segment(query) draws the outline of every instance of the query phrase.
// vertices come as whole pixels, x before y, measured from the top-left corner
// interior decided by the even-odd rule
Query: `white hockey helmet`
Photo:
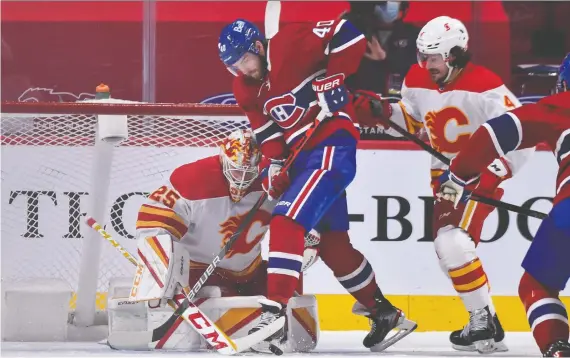
[[[421,30],[416,41],[418,62],[420,66],[426,68],[428,61],[437,66],[438,63],[445,63],[451,69],[452,65],[450,65],[449,60],[451,49],[457,46],[463,50],[467,50],[469,36],[466,28],[461,21],[447,16],[440,16],[429,21]]]
[[[230,197],[235,202],[239,202],[249,187],[259,175],[259,165],[261,158],[261,154],[252,131],[248,129],[246,130],[238,129],[230,134],[220,145],[220,158],[222,165],[223,173],[229,183],[230,191]]]

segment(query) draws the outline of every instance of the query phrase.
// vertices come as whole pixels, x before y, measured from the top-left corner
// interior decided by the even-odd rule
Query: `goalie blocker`
[[[208,348],[207,343],[201,335],[180,317],[174,323],[159,342],[148,341],[148,333],[164,324],[172,315],[172,308],[166,304],[168,298],[173,298],[178,304],[184,300],[179,283],[188,281],[189,264],[188,253],[184,246],[170,239],[169,235],[159,235],[138,241],[138,253],[143,265],[139,265],[134,280],[124,279],[116,279],[110,285],[108,302],[109,330],[108,344],[115,349],[143,350],[158,349],[185,351],[195,351]],[[222,288],[215,286],[205,286],[199,291],[195,303],[213,322],[231,338],[235,339],[247,336],[248,332],[257,322],[261,314],[261,305],[257,302],[264,296],[222,297]],[[315,348],[318,341],[319,332],[316,300],[313,295],[293,297],[287,310],[288,338],[283,350],[289,352],[308,352]],[[310,267],[317,259],[319,235],[316,231],[311,231],[306,238],[306,246],[303,269]]]

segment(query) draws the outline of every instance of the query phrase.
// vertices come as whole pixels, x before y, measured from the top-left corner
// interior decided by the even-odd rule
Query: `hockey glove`
[[[287,171],[282,170],[284,164],[284,160],[278,160],[272,159],[268,169],[267,176],[263,179],[262,184],[263,190],[267,192],[269,201],[272,201],[279,198],[288,187],[289,187],[290,181]]]
[[[375,127],[380,124],[385,129],[390,128],[389,120],[392,114],[392,108],[390,104],[387,100],[381,98],[381,96],[371,91],[361,90],[354,91],[353,102],[358,123],[362,126],[369,127]]]
[[[336,74],[325,78],[318,78],[312,81],[312,85],[313,91],[317,94],[318,104],[325,112],[329,113],[329,116],[343,108],[349,102],[349,95],[344,83],[344,74]]]
[[[451,200],[454,204],[454,208],[456,208],[460,202],[466,202],[469,198],[470,194],[465,193],[465,187],[469,185],[478,181],[479,177],[472,178],[471,180],[465,180],[458,177],[447,169],[438,179],[439,184],[436,196],[438,201],[442,200]]]

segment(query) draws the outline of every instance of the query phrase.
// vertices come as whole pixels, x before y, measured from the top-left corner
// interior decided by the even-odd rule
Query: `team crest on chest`
[[[271,218],[271,214],[264,210],[259,210],[255,215],[253,219],[235,242],[230,250],[226,254],[225,258],[230,258],[237,254],[247,254],[262,240],[268,228],[269,222]],[[245,214],[232,216],[220,224],[220,228],[219,232],[222,236],[222,240],[221,247],[223,247],[229,240],[239,226],[241,222],[247,214],[247,211]]]
[[[277,123],[281,128],[287,129],[292,127],[299,122],[305,113],[306,109],[298,105],[297,104],[297,98],[291,92],[284,95],[272,98],[265,102],[264,109],[264,113],[269,114]]]

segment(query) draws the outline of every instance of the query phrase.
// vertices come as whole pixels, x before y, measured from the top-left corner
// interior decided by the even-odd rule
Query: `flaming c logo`
[[[259,210],[255,215],[254,218],[234,244],[231,250],[228,251],[225,257],[230,258],[237,254],[247,254],[259,243],[267,231],[270,219],[271,219],[271,214],[263,210]],[[227,242],[238,227],[243,219],[248,214],[232,216],[220,225],[220,233],[223,237],[221,247],[223,247]]]

